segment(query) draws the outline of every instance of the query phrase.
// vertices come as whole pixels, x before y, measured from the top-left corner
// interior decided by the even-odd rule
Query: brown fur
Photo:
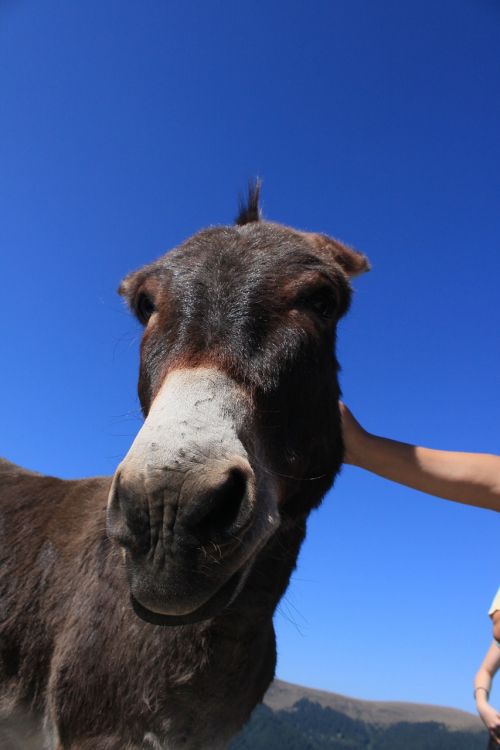
[[[139,316],[148,317],[151,304],[157,313],[147,325],[141,351],[140,396],[145,415],[167,374],[188,363],[191,367],[208,363],[231,375],[253,405],[252,435],[247,449],[258,447],[259,462],[250,459],[258,483],[263,470],[275,477],[281,518],[279,528],[255,557],[250,574],[237,598],[212,618],[188,625],[164,627],[143,621],[132,612],[123,550],[106,534],[106,510],[112,479],[107,477],[70,481],[38,475],[0,460],[0,708],[4,713],[25,711],[45,726],[46,747],[62,750],[118,750],[161,747],[176,750],[221,750],[248,718],[273,678],[275,665],[274,610],[286,588],[305,534],[307,514],[318,504],[338,471],[342,454],[335,356],[335,321],[349,305],[347,276],[366,267],[366,260],[347,248],[291,230],[259,221],[257,197],[240,216],[241,228],[216,228],[202,232],[174,252],[127,278],[120,289]],[[336,313],[332,319],[324,295],[336,294]],[[212,564],[224,565],[225,547],[221,546]],[[222,309],[213,309],[214,298],[221,299]]]

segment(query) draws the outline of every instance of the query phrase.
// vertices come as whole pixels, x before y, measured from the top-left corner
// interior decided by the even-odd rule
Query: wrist
[[[345,461],[350,464],[357,466],[361,468],[366,468],[367,463],[369,463],[370,439],[371,435],[359,426],[355,435],[351,435],[350,439],[345,446]]]
[[[485,708],[486,708],[490,707],[489,706],[488,700],[485,695],[484,697],[479,698],[479,696],[476,700],[476,707],[478,711],[480,711]]]
[[[478,687],[474,689],[474,696],[476,704],[477,709],[479,710],[482,708],[489,706],[489,690],[485,687]]]

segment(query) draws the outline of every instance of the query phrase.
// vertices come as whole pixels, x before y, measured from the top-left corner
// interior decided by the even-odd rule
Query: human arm
[[[450,500],[500,512],[500,456],[488,454],[445,451],[416,446],[373,435],[364,430],[344,404],[340,404],[342,419],[345,448],[345,462],[363,468],[393,481],[406,485],[423,492]]]
[[[489,698],[493,677],[500,667],[500,647],[496,641],[493,641],[475,677],[474,684],[474,694],[476,702],[476,708],[492,739],[496,744],[500,745],[500,713],[489,704]]]

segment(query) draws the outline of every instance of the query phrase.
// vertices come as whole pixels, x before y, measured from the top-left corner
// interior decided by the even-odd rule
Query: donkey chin
[[[260,462],[253,468],[244,444],[256,444],[251,429],[251,408],[241,388],[230,378],[218,370],[199,368],[177,371],[168,375],[152,404],[147,417],[128,453],[116,471],[108,499],[107,530],[109,538],[123,547],[133,609],[139,617],[153,624],[170,625],[190,624],[216,616],[233,602],[242,589],[256,556],[280,524],[276,490],[269,475],[259,470]]]

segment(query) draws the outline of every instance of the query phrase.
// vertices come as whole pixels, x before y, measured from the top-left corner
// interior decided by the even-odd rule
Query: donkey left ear
[[[304,233],[310,243],[312,243],[316,251],[325,257],[333,258],[349,277],[355,277],[370,270],[371,266],[366,256],[341,242],[326,235],[315,233]]]

